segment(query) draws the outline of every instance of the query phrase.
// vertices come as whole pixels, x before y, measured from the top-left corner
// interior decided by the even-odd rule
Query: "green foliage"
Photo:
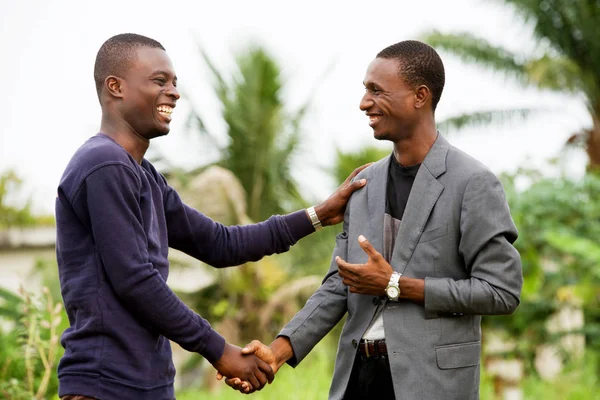
[[[253,399],[261,400],[276,399],[296,400],[313,399],[326,399],[331,382],[335,357],[335,342],[337,338],[330,335],[317,345],[309,355],[298,367],[294,368],[284,365],[277,374],[273,383],[262,390],[251,395]],[[227,387],[225,383],[219,383],[217,390],[213,392],[198,389],[182,391],[177,393],[177,400],[192,400],[206,398],[226,400],[238,400],[243,395]]]
[[[0,287],[0,316],[8,320],[15,321],[22,317],[22,313],[21,310],[23,301],[21,297],[9,290]]]
[[[579,400],[596,399],[600,390],[600,381],[598,373],[600,369],[598,354],[590,354],[582,360],[568,364],[562,374],[553,381],[549,382],[543,381],[536,377],[532,376],[526,378],[523,382],[521,386],[524,393],[524,400],[536,400],[540,399],[549,400]]]
[[[61,303],[54,301],[49,291],[45,288],[41,297],[34,297],[29,293],[21,291],[20,296],[2,291],[2,298],[11,298],[11,304],[14,304],[11,321],[15,328],[7,332],[0,331],[0,346],[3,350],[0,354],[0,397],[15,400],[40,400],[57,393],[58,383],[55,371],[57,361],[61,355],[62,349],[59,344],[59,334],[63,329],[64,314]]]
[[[18,207],[12,206],[7,203],[7,198],[11,195],[17,194],[22,185],[22,179],[12,170],[4,171],[0,176],[0,227],[21,226],[31,225],[35,223],[35,219],[31,212],[31,201],[29,200],[23,205]]]
[[[294,268],[290,271],[293,276],[308,274],[314,274],[320,276],[324,276],[330,265],[332,252],[335,244],[335,237],[342,231],[342,223],[337,226],[328,227],[303,239],[295,245],[290,252]],[[391,148],[388,150],[373,146],[365,146],[356,151],[343,152],[337,149],[333,167],[328,172],[339,185],[358,167],[367,163],[377,161],[391,154]]]
[[[463,61],[468,62],[476,63],[491,69],[513,75],[516,79],[526,80],[526,75],[524,66],[518,55],[504,48],[492,45],[484,39],[467,32],[463,32],[454,34],[444,34],[435,30],[424,35],[422,39],[432,46],[442,48],[460,57]]]
[[[274,214],[281,214],[305,205],[305,203],[291,174],[291,160],[298,147],[301,122],[308,108],[308,103],[293,113],[286,111],[282,98],[283,83],[281,77],[281,69],[273,57],[258,45],[236,55],[236,71],[226,78],[205,52],[201,51],[203,57],[213,75],[215,92],[222,105],[222,115],[227,126],[228,144],[221,150],[222,156],[220,165],[232,171],[241,182],[248,196],[248,216],[255,221],[263,220]],[[191,118],[203,133],[207,132],[199,114],[194,112]]]
[[[498,326],[507,330],[519,343],[516,352],[525,360],[531,363],[537,346],[544,343],[551,343],[561,338],[548,332],[545,325],[548,318],[566,304],[571,304],[582,308],[585,318],[585,329],[587,348],[593,351],[600,351],[600,246],[595,239],[600,233],[600,203],[596,197],[600,187],[600,176],[590,173],[580,180],[542,178],[538,172],[522,170],[513,175],[503,176],[512,215],[519,230],[519,238],[515,244],[521,255],[523,264],[524,282],[520,306],[512,316],[484,318],[485,327]],[[531,185],[523,191],[517,191],[515,185],[521,179],[528,179]]]
[[[371,162],[375,162],[390,155],[392,151],[391,146],[388,150],[373,146],[365,146],[355,151],[344,152],[338,149],[336,151],[335,163],[330,173],[337,181],[342,182],[358,167]]]
[[[23,182],[22,180],[14,170],[8,170],[0,173],[0,228],[29,226],[36,225],[54,225],[54,217],[50,215],[34,215],[31,210],[31,199],[27,199],[24,203],[18,206],[12,205],[15,201],[10,201],[13,196],[19,197]]]
[[[253,399],[262,400],[299,399],[326,399],[328,394],[331,383],[335,354],[333,337],[328,335],[328,339],[318,345],[308,357],[295,369],[285,366],[279,371],[273,383],[262,390],[251,395]],[[569,364],[563,373],[552,382],[544,381],[534,376],[527,377],[523,382],[521,387],[524,395],[524,400],[579,400],[596,399],[600,384],[597,372],[598,368],[598,357],[591,355],[580,361]],[[232,390],[223,383],[219,383],[217,390],[213,392],[197,389],[181,391],[177,393],[177,400],[191,400],[208,398],[217,400],[236,400],[240,398],[241,394]],[[486,368],[482,368],[480,391],[480,399],[485,400],[494,400],[498,398],[494,393],[493,381],[486,373]]]
[[[513,122],[518,119],[523,119],[528,117],[534,110],[528,109],[514,109],[510,110],[491,110],[460,114],[446,119],[436,124],[439,131],[445,132],[449,132],[453,130],[460,130],[466,127],[485,126],[491,124],[499,125],[509,122]]]
[[[593,121],[593,127],[574,134],[569,143],[583,143],[586,147],[592,169],[600,166],[600,94],[600,43],[597,39],[600,35],[600,7],[596,0],[503,0],[509,5],[533,28],[534,39],[538,45],[536,51],[527,54],[511,52],[505,48],[491,45],[488,41],[469,33],[446,34],[435,31],[428,32],[423,35],[423,40],[433,46],[453,53],[466,62],[480,65],[491,70],[501,72],[523,84],[545,89],[579,95],[584,99]],[[496,123],[497,119],[490,118],[482,119],[475,114],[471,117],[459,115],[457,128],[483,122]]]

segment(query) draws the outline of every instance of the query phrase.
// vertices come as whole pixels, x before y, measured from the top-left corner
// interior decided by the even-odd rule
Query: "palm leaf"
[[[15,321],[19,319],[22,315],[22,307],[24,303],[22,298],[18,295],[14,293],[9,290],[0,287],[0,317],[6,317],[10,319]]]
[[[501,47],[494,46],[484,39],[465,32],[453,34],[444,34],[437,31],[432,31],[421,36],[423,40],[433,47],[439,48],[447,51],[459,57],[465,62],[477,64],[490,69],[496,71],[511,75],[524,83],[528,82],[527,76],[523,61],[519,56]]]
[[[527,62],[525,69],[531,82],[543,89],[548,89],[556,91],[567,91],[574,92],[581,91],[584,86],[582,76],[582,72],[577,64],[567,57],[553,56],[546,54],[541,57]]]
[[[471,127],[484,126],[492,124],[503,124],[517,120],[521,120],[528,117],[535,110],[524,108],[519,109],[493,110],[480,111],[458,115],[443,120],[436,125],[440,131],[447,132],[453,130],[460,130],[467,127]]]

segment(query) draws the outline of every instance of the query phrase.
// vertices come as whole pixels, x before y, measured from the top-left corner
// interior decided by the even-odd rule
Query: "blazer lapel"
[[[367,185],[367,201],[368,205],[369,231],[365,236],[376,250],[381,253],[383,249],[383,223],[385,210],[386,196],[386,192],[388,177],[388,173],[390,162],[390,157],[387,157],[376,164],[377,168],[373,173],[371,178]]]
[[[449,144],[439,133],[438,138],[426,156],[415,178],[400,226],[392,256],[392,265],[396,266],[397,270],[403,274],[418,242],[433,208],[445,187],[436,179],[446,171],[446,157]]]

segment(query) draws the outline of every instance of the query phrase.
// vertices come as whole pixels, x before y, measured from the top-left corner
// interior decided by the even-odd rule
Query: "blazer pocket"
[[[422,243],[431,241],[444,236],[447,235],[448,226],[446,225],[436,228],[426,231],[422,233],[418,243]]]
[[[451,369],[464,367],[475,366],[480,363],[481,351],[481,341],[472,342],[440,346],[436,347],[435,351],[436,351],[437,364],[440,369]]]

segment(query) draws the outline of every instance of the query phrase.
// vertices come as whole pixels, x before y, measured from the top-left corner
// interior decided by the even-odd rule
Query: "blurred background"
[[[419,39],[437,48],[446,66],[446,86],[436,113],[438,128],[452,143],[486,164],[502,179],[520,236],[516,244],[522,256],[525,279],[521,305],[513,316],[484,317],[481,398],[486,399],[593,399],[600,393],[600,244],[600,174],[600,0],[443,0],[358,2],[306,0],[298,4],[263,0],[186,1],[0,1],[0,74],[5,94],[0,102],[0,399],[57,399],[56,363],[63,351],[57,341],[68,322],[62,309],[54,251],[54,199],[60,176],[72,153],[99,129],[100,111],[93,81],[94,55],[105,40],[118,33],[133,32],[151,37],[163,43],[176,69],[182,98],[174,112],[170,135],[154,140],[147,155],[188,203],[224,224],[243,224],[299,209],[324,199],[356,166],[388,156],[391,143],[374,141],[367,117],[358,109],[366,67],[380,50],[403,39]],[[169,286],[230,341],[242,345],[256,337],[268,343],[318,286],[329,265],[338,226],[325,229],[299,242],[290,252],[236,268],[218,271],[173,250]],[[284,365],[273,385],[252,396],[258,399],[319,399],[327,397],[339,331],[339,325],[295,370]],[[177,399],[215,398],[232,399],[241,396],[215,380],[213,367],[174,344]]]

